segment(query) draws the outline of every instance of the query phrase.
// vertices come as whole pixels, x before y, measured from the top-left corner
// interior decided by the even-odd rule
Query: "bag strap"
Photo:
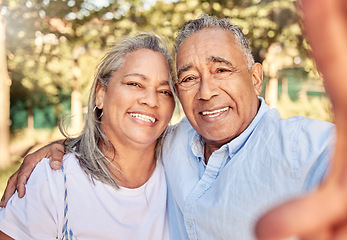
[[[63,231],[63,235],[62,240],[76,240],[71,229],[70,228],[68,222],[68,203],[67,192],[66,175],[64,171],[64,167],[62,165],[62,168],[61,168],[64,175],[64,189],[65,187],[64,196],[64,220]]]

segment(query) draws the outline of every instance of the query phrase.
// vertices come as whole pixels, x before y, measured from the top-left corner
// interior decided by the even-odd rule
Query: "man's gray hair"
[[[187,22],[182,26],[177,35],[175,39],[176,49],[176,54],[181,43],[187,38],[191,35],[200,31],[204,29],[222,29],[230,32],[234,37],[238,45],[240,46],[244,53],[244,55],[248,65],[248,70],[252,67],[254,63],[254,59],[251,52],[248,41],[243,33],[239,27],[230,23],[230,20],[225,18],[221,19],[218,19],[214,17],[204,14],[198,18]]]
[[[85,125],[81,135],[76,138],[69,138],[60,122],[60,130],[68,140],[65,146],[66,152],[74,152],[82,168],[92,179],[96,179],[104,183],[109,184],[115,187],[119,187],[119,181],[114,174],[111,174],[108,168],[112,168],[119,172],[120,176],[124,174],[120,170],[115,156],[110,160],[104,155],[101,149],[100,143],[106,146],[106,150],[113,150],[116,154],[116,147],[107,138],[101,127],[101,122],[102,110],[94,107],[96,107],[96,91],[98,86],[101,85],[106,89],[112,78],[113,74],[121,68],[124,62],[124,57],[131,52],[141,49],[148,49],[162,54],[168,63],[170,74],[169,84],[173,92],[174,90],[172,76],[174,76],[172,58],[164,41],[154,34],[146,33],[140,33],[133,37],[126,37],[121,39],[114,48],[110,49],[103,58],[98,67],[91,90],[88,103],[88,111],[86,116]],[[163,133],[158,139],[156,147],[156,157],[159,158],[161,147]]]

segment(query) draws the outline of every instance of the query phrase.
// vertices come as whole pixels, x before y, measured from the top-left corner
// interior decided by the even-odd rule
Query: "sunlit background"
[[[56,126],[60,118],[64,115],[72,134],[78,133],[83,126],[83,118],[89,90],[98,61],[117,38],[140,31],[151,31],[163,36],[172,43],[178,28],[186,21],[205,13],[218,17],[227,17],[241,28],[248,38],[256,61],[263,63],[265,78],[262,95],[271,107],[277,107],[284,117],[300,115],[328,121],[332,121],[330,103],[325,94],[323,83],[310,56],[310,47],[304,38],[299,18],[300,13],[294,0],[225,0],[221,1],[207,0],[174,1],[136,0],[94,0],[1,0],[0,5],[0,110],[0,149],[1,153],[0,164],[0,195],[3,190],[7,179],[18,166],[26,154],[54,140],[62,138]],[[173,121],[176,122],[183,116],[177,108]]]

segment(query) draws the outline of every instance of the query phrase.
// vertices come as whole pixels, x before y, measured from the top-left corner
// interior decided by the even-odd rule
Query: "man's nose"
[[[218,88],[215,82],[216,80],[214,79],[210,76],[205,76],[207,77],[202,77],[201,80],[199,89],[198,98],[202,100],[209,100],[213,97],[218,95]]]

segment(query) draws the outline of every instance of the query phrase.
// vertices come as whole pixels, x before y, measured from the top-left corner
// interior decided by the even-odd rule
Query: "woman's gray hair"
[[[82,168],[92,179],[96,179],[104,183],[109,184],[115,187],[119,187],[119,180],[114,174],[112,175],[108,169],[108,167],[114,168],[122,175],[121,171],[118,167],[117,161],[115,157],[110,160],[104,155],[101,149],[100,143],[106,146],[106,150],[114,149],[116,151],[117,146],[113,146],[107,138],[101,127],[101,121],[102,109],[95,108],[96,104],[96,90],[99,84],[106,88],[112,78],[113,73],[119,70],[124,62],[125,55],[140,49],[148,49],[161,53],[165,57],[169,67],[170,75],[170,87],[174,92],[173,79],[174,73],[172,59],[167,47],[164,41],[156,35],[148,33],[140,33],[135,36],[122,38],[115,46],[106,53],[98,67],[91,90],[88,103],[88,111],[86,116],[85,125],[81,135],[76,138],[69,138],[61,122],[59,126],[61,131],[67,139],[65,146],[66,152],[74,152]],[[157,160],[160,154],[163,133],[158,139],[156,147],[156,153]]]
[[[182,26],[177,35],[175,39],[176,47],[176,54],[181,43],[187,38],[191,35],[204,29],[215,28],[224,30],[228,31],[232,33],[238,45],[240,46],[244,53],[244,55],[248,65],[248,69],[251,69],[254,63],[254,59],[250,50],[249,43],[247,39],[239,27],[230,23],[230,20],[226,18],[220,19],[215,18],[206,14],[204,14],[198,18],[187,22]]]

